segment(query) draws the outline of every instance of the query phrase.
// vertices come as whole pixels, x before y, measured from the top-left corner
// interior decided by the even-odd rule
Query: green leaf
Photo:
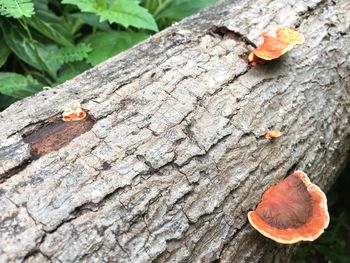
[[[19,99],[17,99],[13,97],[4,95],[0,93],[0,111],[2,111],[12,104],[13,103],[18,100]]]
[[[92,49],[89,45],[82,43],[74,47],[66,47],[59,49],[59,50],[56,55],[57,59],[59,60],[61,64],[78,61],[81,61],[88,57],[88,53],[92,51]]]
[[[11,52],[11,51],[8,47],[5,42],[2,41],[0,44],[0,67],[2,67],[5,63],[8,57]],[[2,38],[2,34],[0,30],[0,38]]]
[[[125,27],[133,26],[133,27],[153,30],[154,31],[158,31],[157,25],[152,15],[148,11],[148,10],[140,6],[138,0],[108,0],[110,1],[102,0],[63,0],[62,3],[71,4],[76,5],[81,11],[86,12],[94,13],[101,17],[101,22],[107,20],[111,23],[116,23],[120,24]]]
[[[9,96],[19,99],[22,98],[32,95],[37,92],[41,90],[41,85],[34,79],[30,76],[24,76],[16,73],[0,72],[0,93]]]
[[[32,0],[0,0],[0,14],[7,17],[19,18],[24,16],[27,17],[31,17],[34,13],[34,6]]]
[[[96,13],[98,12],[100,8],[97,2],[97,0],[62,0],[62,3],[65,4],[70,4],[78,6],[78,7],[81,11],[86,12]]]
[[[79,62],[68,63],[63,65],[60,69],[58,75],[59,75],[57,83],[54,83],[57,85],[62,83],[73,78],[91,67],[90,65],[83,61],[77,61]]]
[[[149,29],[154,31],[158,31],[157,25],[152,15],[148,11],[148,10],[140,6],[139,5],[139,1],[129,0],[114,0],[112,4],[109,7],[109,8],[99,13],[101,17],[102,21],[107,20],[111,23],[117,23],[123,25],[124,27],[133,26],[139,28]]]
[[[55,15],[52,11],[48,9],[47,0],[35,0],[34,5],[35,5],[36,15],[30,18],[26,18],[25,20],[29,25],[29,26],[33,28],[48,38],[64,46],[72,46],[74,42],[73,39],[73,35],[70,31],[70,27],[63,17],[59,17]]]
[[[102,22],[98,21],[100,20],[98,16],[92,13],[74,13],[76,14],[72,14],[69,16],[76,18],[89,25],[97,29],[103,30],[106,31],[110,31],[111,29],[108,23],[106,22]]]
[[[113,31],[111,32],[97,32],[87,37],[85,41],[90,44],[93,50],[88,56],[87,61],[93,65],[95,65],[131,47],[137,43],[147,38],[149,35],[143,33],[139,33],[118,31]]]
[[[159,6],[163,4],[163,2],[170,1],[168,0],[162,0],[158,1],[150,0],[141,0],[141,5],[147,9],[148,9],[151,14],[153,15],[155,10],[158,10],[156,9],[160,7]],[[169,0],[171,1],[173,0]]]
[[[15,22],[11,22],[7,20],[2,20],[1,26],[6,44],[19,58],[36,69],[47,72],[54,80],[57,76],[57,71],[61,65],[54,55],[58,53],[58,46],[39,35],[34,32],[31,32],[32,39],[30,38],[23,28],[19,24]]]
[[[218,1],[216,0],[174,0],[169,3],[170,4],[165,5],[154,14],[157,20],[161,18],[169,18],[179,20],[185,17],[192,15],[192,14],[197,12],[201,9],[206,7]]]

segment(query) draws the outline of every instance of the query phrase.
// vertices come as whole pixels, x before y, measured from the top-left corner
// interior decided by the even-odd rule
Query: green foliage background
[[[179,20],[217,1],[218,0],[60,0],[0,0],[0,112],[16,100],[29,96],[41,90],[44,86],[53,87],[69,79],[147,38],[151,35]]]

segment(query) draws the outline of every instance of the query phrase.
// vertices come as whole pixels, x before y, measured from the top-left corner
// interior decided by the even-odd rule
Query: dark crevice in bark
[[[218,140],[218,141],[210,146],[208,150],[205,150],[205,153],[201,154],[194,155],[192,156],[181,165],[173,164],[179,169],[184,166],[191,162],[193,160],[197,158],[205,157],[206,156],[222,142],[228,138],[231,134],[230,132],[229,134],[225,135],[219,139]]]
[[[24,257],[22,261],[22,263],[26,262],[29,257],[34,256],[39,253],[41,252],[37,249],[32,249],[34,250],[29,251]]]
[[[252,67],[250,65],[246,70],[241,73],[236,75],[232,78],[228,80],[223,84],[226,86],[227,86],[233,83],[240,77],[248,73],[249,71]],[[215,95],[219,93],[222,89],[220,90],[219,88],[218,92],[217,92],[212,95]]]
[[[248,219],[241,227],[237,228],[235,228],[236,230],[234,233],[227,242],[225,242],[219,253],[218,259],[220,259],[222,255],[225,250],[239,233],[241,229],[245,228],[248,224]],[[219,261],[220,263],[220,260]]]
[[[41,236],[39,241],[37,242],[37,246],[31,250],[27,252],[25,256],[23,258],[21,262],[24,263],[31,257],[40,254],[46,258],[49,262],[52,262],[51,258],[41,251],[39,247],[45,240],[47,234],[45,232],[45,234]]]
[[[32,162],[38,159],[42,156],[53,151],[56,151],[65,146],[73,139],[90,130],[95,123],[94,119],[88,115],[85,119],[77,122],[63,122],[60,118],[56,117],[44,121],[39,124],[32,126],[32,130],[27,132],[22,136],[25,143],[29,144],[30,150],[30,156],[25,159],[18,165],[8,170],[3,174],[0,175],[0,184],[4,183],[9,178],[21,172]]]
[[[48,262],[52,262],[52,260],[38,249],[34,249],[30,251],[24,256],[24,257],[21,262],[24,263],[28,262],[28,260],[32,257],[34,257],[38,255],[42,255]]]
[[[245,36],[239,32],[231,30],[224,26],[216,26],[209,30],[208,34],[215,36],[218,35],[223,39],[232,39],[243,43],[247,46],[249,47],[256,48],[257,47],[254,42],[253,42]]]
[[[100,201],[96,203],[92,202],[88,202],[81,205],[77,207],[71,212],[70,211],[69,217],[64,220],[52,229],[48,230],[45,230],[46,233],[50,234],[55,232],[61,227],[65,224],[70,222],[87,213],[94,213],[98,211],[103,205],[103,204],[113,196],[120,193],[120,191],[127,187],[128,186],[124,187],[118,188],[112,192],[103,197]]]
[[[297,169],[298,167],[298,163],[294,163],[288,170],[284,178],[286,178],[287,177],[295,171],[299,169]]]
[[[132,261],[132,259],[128,252],[120,243],[118,239],[119,234],[118,234],[113,231],[112,231],[115,236],[115,239],[116,243],[124,253],[126,256],[127,254],[127,256],[130,261],[131,263]]]
[[[30,132],[30,133],[23,136],[23,141],[30,145],[30,153],[33,160],[39,159],[40,157],[53,151],[57,151],[68,144],[74,139],[92,129],[95,122],[88,114],[83,120],[77,121],[70,121],[68,122],[64,121],[60,118],[54,121],[47,123],[41,127]]]
[[[318,14],[318,12],[324,11],[325,7],[327,7],[331,5],[335,5],[336,3],[336,1],[322,0],[313,7],[307,7],[309,8],[305,11],[299,13],[299,17],[295,25],[295,28],[299,28],[302,23],[310,17]]]
[[[23,162],[19,165],[14,167],[2,174],[0,174],[0,184],[4,183],[6,180],[15,175],[19,173],[25,169],[33,160],[31,157],[28,158],[22,161]]]
[[[7,136],[7,139],[10,138],[15,135],[22,134],[24,135],[28,133],[28,131],[34,130],[42,126],[44,121],[42,120],[38,120],[38,121],[30,123],[18,130],[12,133]],[[57,116],[53,116],[52,118],[57,118]]]

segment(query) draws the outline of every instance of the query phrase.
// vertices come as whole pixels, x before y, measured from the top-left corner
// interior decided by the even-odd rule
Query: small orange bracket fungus
[[[272,60],[278,58],[290,50],[297,44],[302,44],[305,40],[303,36],[297,29],[279,28],[276,32],[276,38],[263,33],[262,36],[264,38],[264,42],[258,47],[249,54],[248,59],[252,64],[253,66],[257,64],[262,64],[267,61]]]
[[[281,131],[277,130],[270,130],[266,132],[265,137],[266,139],[273,140],[277,138],[282,136],[284,134]]]
[[[81,120],[85,118],[87,114],[86,113],[81,107],[82,106],[78,103],[74,103],[72,108],[70,109],[65,109],[63,113],[62,112],[62,117],[63,121],[67,122],[72,121],[77,121]]]
[[[263,194],[262,199],[255,210],[248,213],[248,220],[253,227],[263,235],[279,243],[288,244],[292,244],[301,241],[312,241],[318,238],[328,226],[329,222],[329,216],[327,208],[327,200],[325,195],[319,187],[311,183],[306,174],[300,171],[296,171],[290,175],[282,182],[271,187]]]

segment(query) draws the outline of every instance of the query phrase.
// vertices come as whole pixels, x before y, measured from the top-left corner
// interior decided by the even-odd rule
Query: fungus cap
[[[262,59],[254,55],[254,51],[250,53],[248,57],[248,61],[251,62],[251,65],[254,66],[258,64],[264,64],[268,61],[263,59]]]
[[[295,46],[293,45],[303,44],[305,40],[304,36],[300,33],[298,29],[280,28],[276,31],[277,38],[290,45]]]
[[[278,58],[284,54],[288,51],[293,48],[293,45],[289,45],[289,44],[276,37],[272,37],[264,33],[262,35],[264,39],[264,42],[252,52],[254,55],[264,60],[272,60]]]
[[[329,222],[329,216],[327,208],[327,200],[325,195],[319,187],[311,183],[306,174],[300,171],[296,171],[290,175],[282,182],[271,187],[263,194],[262,199],[255,210],[248,213],[248,220],[253,227],[263,235],[279,243],[290,244],[302,241],[312,241],[318,238],[328,226]]]
[[[77,121],[81,120],[85,118],[87,114],[86,113],[81,107],[82,106],[78,103],[75,103],[71,109],[65,109],[63,113],[62,112],[62,117],[63,121],[67,122],[70,121]]]
[[[266,132],[265,137],[267,139],[272,140],[276,138],[280,137],[284,134],[281,131],[277,130],[270,130]]]
[[[263,43],[249,54],[248,60],[252,63],[253,66],[257,64],[262,64],[266,61],[272,60],[278,58],[294,47],[294,45],[301,44],[305,41],[304,36],[300,33],[298,29],[280,28],[276,30],[276,37],[270,36],[264,33],[262,35],[264,39]]]

